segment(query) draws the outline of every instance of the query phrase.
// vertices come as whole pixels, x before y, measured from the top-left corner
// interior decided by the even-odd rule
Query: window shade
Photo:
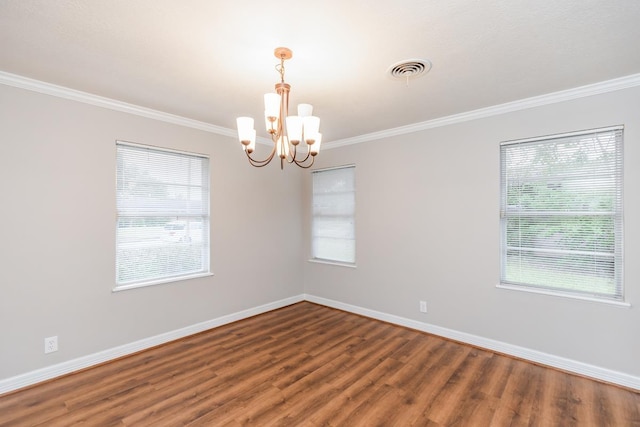
[[[355,205],[355,166],[313,171],[312,174],[313,180],[312,257],[316,259],[348,263],[355,263],[355,231],[354,227]]]
[[[117,172],[116,281],[118,286],[124,287],[128,285],[176,279],[209,271],[209,159],[205,156],[169,151],[143,146],[120,143],[116,144],[117,162]]]
[[[510,285],[537,288],[586,296],[619,300],[623,299],[622,269],[623,231],[622,227],[623,127],[618,127],[501,144],[501,283]]]

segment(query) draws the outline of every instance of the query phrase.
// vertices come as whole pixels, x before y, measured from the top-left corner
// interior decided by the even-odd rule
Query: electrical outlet
[[[45,354],[50,353],[57,351],[58,351],[58,337],[56,336],[52,336],[54,337],[49,337],[44,339],[44,352]]]
[[[427,302],[425,301],[420,301],[419,306],[420,312],[425,313],[427,313]]]

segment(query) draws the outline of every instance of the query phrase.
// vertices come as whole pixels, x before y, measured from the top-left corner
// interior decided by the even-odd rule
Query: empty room
[[[640,426],[640,4],[635,0],[421,0],[231,1],[205,0],[0,0],[0,181],[2,238],[0,272],[0,426],[630,426]]]

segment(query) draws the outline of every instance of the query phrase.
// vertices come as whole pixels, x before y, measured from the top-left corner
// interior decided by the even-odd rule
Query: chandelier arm
[[[299,167],[305,169],[307,169],[313,166],[315,160],[315,156],[312,156],[311,159],[311,163],[307,164],[309,165],[305,165],[301,164],[304,163],[307,159],[309,156],[306,157],[304,161],[300,162],[296,161],[295,164]]]
[[[260,167],[265,166],[270,163],[274,156],[276,152],[276,146],[274,145],[271,152],[267,158],[263,160],[257,160],[252,157],[251,154],[246,151],[245,152],[249,161],[252,166]]]
[[[303,160],[298,160],[297,157],[297,145],[293,145],[293,155],[290,154],[291,160],[287,160],[289,164],[293,163],[297,165],[302,167],[301,164],[305,163],[311,156],[310,157],[310,152],[309,148],[306,155]]]
[[[315,156],[310,156],[310,152],[309,150],[303,160],[299,160],[295,157],[297,157],[297,146],[293,144],[293,155],[290,154],[291,160],[287,159],[288,164],[294,164],[302,168],[308,168],[313,165],[315,158]],[[304,164],[309,158],[310,157],[313,159],[309,165],[305,166]]]
[[[269,164],[269,162],[263,163],[260,164],[255,162],[253,159],[249,158],[249,162],[252,166],[257,167],[263,167]]]
[[[295,159],[297,155],[297,146],[292,144],[290,144],[291,149],[290,147],[289,153],[286,160],[290,164],[295,162]]]
[[[296,165],[300,165],[301,163],[305,163],[309,158],[314,156],[310,156],[310,151],[308,151],[306,156],[301,160],[293,159]]]
[[[297,145],[292,144],[292,148],[289,153],[287,157],[287,163],[299,165],[306,162],[311,156],[310,157],[310,152],[308,149],[307,154],[302,160],[299,160],[295,157],[297,157]]]

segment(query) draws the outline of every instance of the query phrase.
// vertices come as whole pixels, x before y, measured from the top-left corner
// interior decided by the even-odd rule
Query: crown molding
[[[205,131],[225,136],[236,137],[237,134],[235,130],[218,126],[208,123],[128,103],[60,86],[1,71],[0,72],[0,84],[2,84],[79,102],[126,113],[140,116],[156,120]]]
[[[330,149],[372,141],[395,136],[417,132],[430,129],[503,114],[572,100],[634,87],[640,86],[640,73],[570,89],[524,99],[488,107],[404,126],[389,129],[334,141],[323,144],[323,149]]]
[[[630,88],[640,86],[640,73],[570,89],[524,99],[408,125],[329,142],[323,142],[323,150],[342,147],[425,130],[537,107]],[[52,84],[5,72],[0,71],[0,84],[16,87],[109,109],[205,131],[224,136],[233,137],[238,136],[235,130],[132,104]],[[258,138],[258,143],[272,145],[271,141],[266,138]]]

